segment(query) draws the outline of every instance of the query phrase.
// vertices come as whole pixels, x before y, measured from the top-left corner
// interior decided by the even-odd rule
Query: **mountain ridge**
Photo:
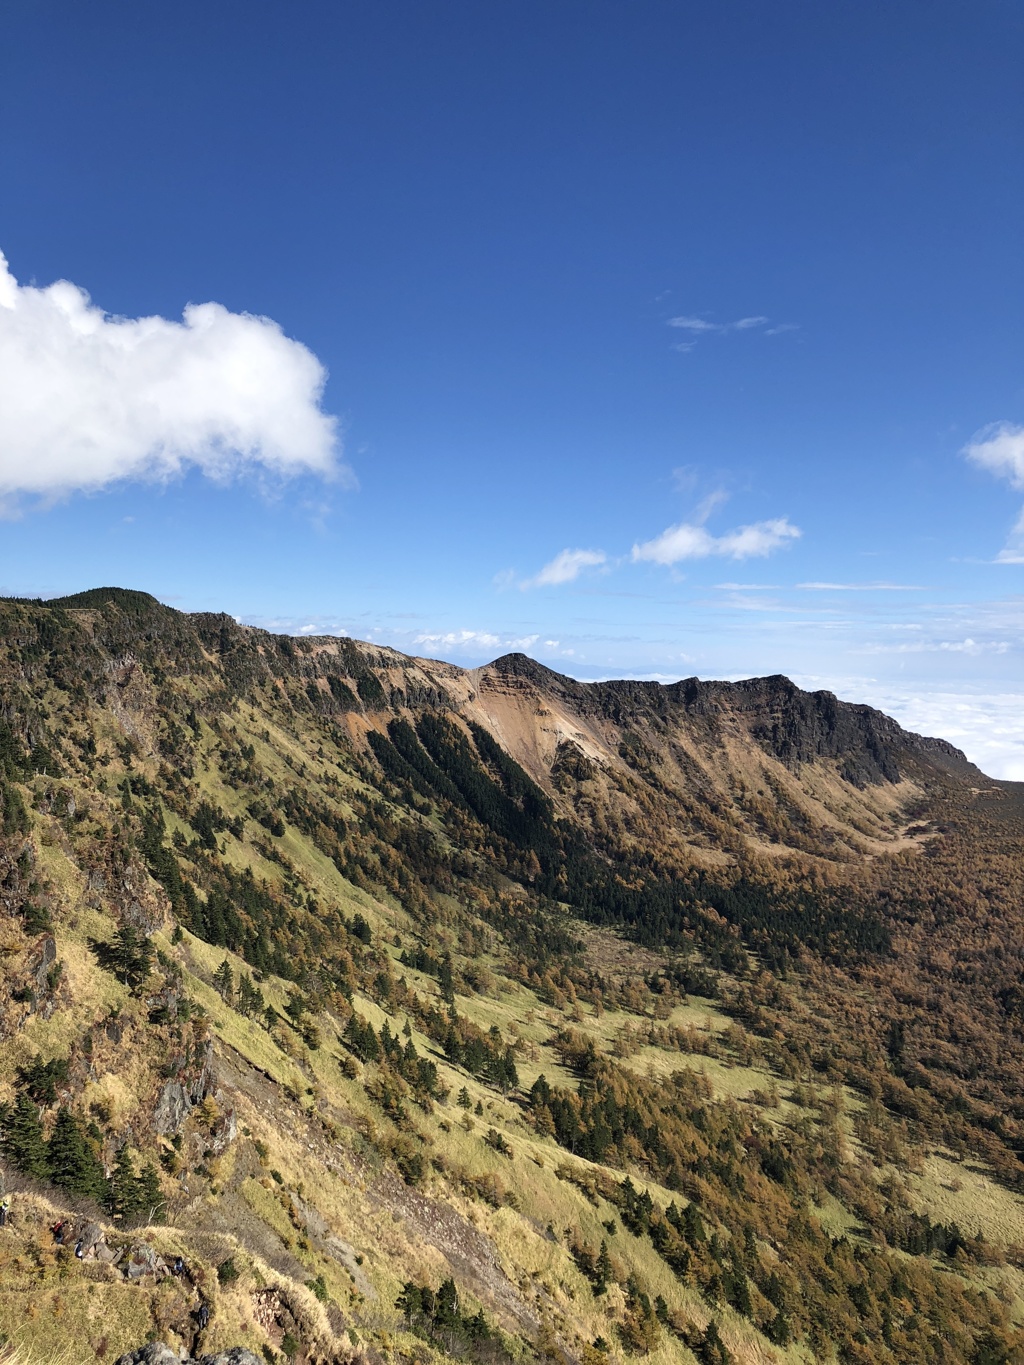
[[[1024,1343],[1024,1001],[1024,825],[1020,787],[983,779],[950,745],[910,735],[881,714],[785,680],[579,683],[519,654],[470,670],[347,638],[277,636],[216,613],[185,614],[132,590],[99,589],[46,603],[0,600],[0,1172],[13,1212],[0,1244],[0,1326],[31,1350],[84,1343],[106,1364],[151,1334],[192,1355],[243,1343],[279,1365],[424,1365],[456,1355],[488,1365],[802,1361],[1016,1361]],[[64,1219],[77,1241],[57,1243],[47,1229]]]
[[[307,701],[326,717],[339,717],[354,741],[365,746],[370,730],[385,731],[391,716],[432,708],[491,729],[511,755],[550,796],[562,814],[584,819],[595,834],[601,826],[646,823],[654,805],[667,806],[661,850],[671,860],[720,857],[726,823],[737,846],[775,855],[788,849],[846,859],[898,843],[902,810],[934,782],[988,780],[948,742],[911,735],[874,708],[840,701],[828,692],[807,693],[782,676],[733,682],[684,679],[670,685],[629,679],[582,683],[515,652],[473,670],[341,636],[282,636],[217,613],[182,613],[134,590],[100,588],[41,604],[85,625],[101,651],[155,646],[170,651],[178,668],[219,670],[235,695],[249,695],[270,680],[287,693],[288,679],[302,681]]]
[[[666,697],[681,703],[693,714],[704,715],[724,696],[739,696],[757,702],[801,702],[805,711],[814,710],[816,722],[825,722],[825,733],[815,746],[814,756],[835,756],[833,739],[837,717],[863,717],[872,741],[880,731],[899,744],[908,744],[981,778],[985,776],[950,741],[909,732],[877,708],[841,699],[826,689],[806,692],[782,674],[728,682],[689,676],[669,683],[621,678],[591,682],[569,677],[516,650],[478,667],[464,667],[437,659],[420,657],[346,636],[284,635],[278,636],[323,647],[338,639],[347,639],[370,658],[420,665],[479,678],[495,672],[502,677],[522,678],[582,701],[588,698],[619,698],[633,702]],[[277,632],[242,624],[224,613],[184,612],[159,601],[146,592],[124,588],[103,587],[49,599],[0,598],[0,602],[15,602],[67,610],[88,609],[109,603],[137,615],[155,608],[176,618],[183,617],[206,629],[232,627],[256,636],[277,636]],[[796,762],[809,762],[811,750],[798,742],[794,745],[781,744],[781,757],[791,752]]]

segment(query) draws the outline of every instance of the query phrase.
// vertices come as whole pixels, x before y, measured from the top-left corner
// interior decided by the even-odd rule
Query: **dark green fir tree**
[[[5,1117],[1,1146],[4,1153],[19,1171],[39,1179],[46,1179],[49,1173],[46,1148],[38,1108],[23,1091]]]
[[[104,1194],[105,1184],[102,1166],[91,1143],[72,1113],[62,1106],[58,1112],[55,1126],[47,1147],[47,1160],[50,1176],[54,1183],[70,1193],[99,1198]]]
[[[132,1217],[140,1208],[139,1183],[134,1164],[127,1143],[117,1153],[114,1169],[110,1177],[106,1204],[115,1218],[126,1219]]]
[[[165,1203],[161,1188],[159,1176],[152,1163],[147,1162],[137,1180],[136,1193],[138,1211],[144,1214],[148,1220],[152,1221],[162,1213]]]

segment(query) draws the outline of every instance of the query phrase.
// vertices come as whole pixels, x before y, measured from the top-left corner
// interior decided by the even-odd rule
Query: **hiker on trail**
[[[65,1231],[67,1225],[66,1220],[61,1220],[52,1225],[51,1230],[54,1240],[57,1245],[63,1245],[64,1241]]]
[[[179,1255],[175,1259],[171,1268],[172,1274],[176,1276],[180,1276],[184,1273],[185,1267],[183,1257]]]
[[[75,1257],[80,1260],[84,1258],[84,1252],[83,1239],[79,1239],[75,1247]]]
[[[0,1227],[6,1227],[10,1211],[10,1202],[9,1198],[4,1198],[0,1205]]]
[[[199,1307],[197,1315],[199,1330],[204,1332],[208,1325],[210,1316],[210,1311],[208,1306],[204,1301]]]

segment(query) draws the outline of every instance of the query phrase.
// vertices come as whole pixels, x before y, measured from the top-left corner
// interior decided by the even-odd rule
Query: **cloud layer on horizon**
[[[62,280],[43,288],[18,284],[0,252],[0,497],[31,495],[49,498],[98,489],[121,480],[164,480],[192,467],[218,480],[255,468],[278,477],[309,473],[325,477],[344,475],[336,420],[320,407],[327,372],[315,355],[268,318],[233,313],[218,303],[188,304],[179,323],[158,316],[126,320],[106,314],[78,286]]]
[[[1024,782],[1024,697],[1018,692],[983,692],[972,689],[954,691],[938,687],[933,690],[882,683],[862,682],[847,687],[848,698],[866,702],[893,716],[905,729],[928,736],[941,736],[961,749],[986,775],[1001,780]]]

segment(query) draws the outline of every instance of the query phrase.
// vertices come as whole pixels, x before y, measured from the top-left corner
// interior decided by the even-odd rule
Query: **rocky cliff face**
[[[871,707],[844,702],[828,691],[804,692],[783,675],[732,682],[685,679],[671,685],[627,680],[587,684],[559,675],[521,654],[506,655],[477,672],[483,688],[494,675],[510,686],[557,698],[581,716],[598,716],[624,727],[654,721],[667,726],[687,727],[697,736],[710,740],[736,719],[763,750],[795,770],[822,759],[837,760],[845,779],[859,786],[900,781],[903,776],[927,766],[976,778],[982,776],[960,751],[944,740],[925,738],[903,730],[894,720]]]

